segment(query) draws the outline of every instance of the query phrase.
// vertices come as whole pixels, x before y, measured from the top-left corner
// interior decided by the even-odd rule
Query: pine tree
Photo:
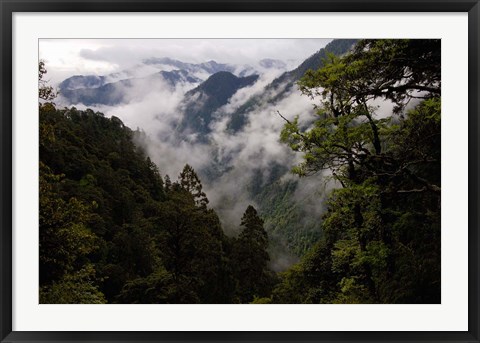
[[[199,207],[206,207],[209,201],[208,200],[205,193],[202,190],[202,186],[197,174],[194,170],[190,165],[186,164],[183,170],[179,176],[179,183],[182,188],[192,194],[195,200],[195,204]]]
[[[245,303],[253,301],[254,297],[263,297],[269,295],[272,283],[272,276],[267,266],[270,259],[267,251],[268,245],[268,236],[263,227],[263,220],[259,217],[257,212],[254,207],[250,205],[246,210],[241,221],[242,230],[235,244],[233,261],[235,265],[238,282],[237,295],[240,302]]]

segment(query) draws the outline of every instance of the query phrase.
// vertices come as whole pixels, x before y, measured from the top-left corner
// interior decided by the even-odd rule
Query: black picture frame
[[[0,259],[0,342],[193,342],[199,341],[238,342],[330,342],[387,341],[406,342],[479,342],[480,321],[479,312],[480,275],[479,254],[480,243],[479,238],[479,137],[480,132],[479,109],[480,81],[479,58],[479,23],[480,7],[479,0],[364,0],[301,0],[297,1],[243,0],[222,1],[216,0],[143,0],[135,2],[124,0],[91,0],[73,1],[47,0],[0,0],[1,35],[0,46],[0,101],[2,111],[0,115]],[[277,12],[468,12],[468,143],[469,155],[468,234],[469,238],[468,247],[469,266],[468,295],[469,302],[468,317],[468,331],[443,332],[324,332],[154,332],[26,332],[12,331],[12,124],[12,16],[14,12],[219,12]]]

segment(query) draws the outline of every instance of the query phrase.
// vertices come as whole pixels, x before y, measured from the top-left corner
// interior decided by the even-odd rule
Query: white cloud
[[[256,65],[263,58],[271,58],[283,60],[292,68],[327,44],[331,40],[325,39],[41,39],[39,43],[39,57],[47,61],[46,66],[49,71],[49,76],[53,83],[57,83],[69,76],[77,74],[88,74],[103,75],[128,68],[146,58],[166,56],[186,62],[198,63],[213,60],[224,63]]]

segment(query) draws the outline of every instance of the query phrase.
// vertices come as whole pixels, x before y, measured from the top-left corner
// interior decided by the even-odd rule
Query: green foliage
[[[117,302],[121,303],[136,304],[152,304],[169,303],[174,297],[175,291],[175,287],[172,276],[165,268],[160,268],[144,278],[139,278],[132,280],[126,282],[117,298]]]
[[[169,194],[169,199],[161,204],[158,216],[154,222],[156,244],[162,247],[160,256],[167,270],[171,273],[175,287],[175,292],[171,301],[175,303],[202,302],[210,303],[226,301],[225,297],[231,292],[227,283],[221,283],[228,276],[225,249],[226,239],[221,228],[219,220],[215,212],[205,206],[197,206],[195,195],[189,192],[178,184],[173,184],[172,189]]]
[[[41,129],[40,148],[41,167],[40,172],[40,249],[42,301],[72,301],[60,293],[62,286],[69,290],[76,281],[87,292],[87,283],[103,294],[108,302],[219,303],[232,302],[237,284],[231,263],[231,241],[224,235],[217,214],[207,207],[208,202],[200,181],[192,167],[186,165],[179,177],[178,183],[172,183],[166,176],[165,187],[157,166],[133,143],[134,132],[124,126],[118,118],[108,118],[89,110],[80,112],[74,108],[58,110],[53,106],[42,106],[40,110]],[[70,277],[88,264],[97,272],[84,286],[82,279]]]
[[[358,43],[350,54],[340,57],[329,55],[323,68],[315,71],[308,71],[299,83],[302,92],[315,99],[321,99],[317,109],[318,119],[306,130],[299,127],[298,118],[285,124],[280,139],[294,150],[303,153],[303,162],[292,169],[294,173],[304,177],[323,170],[330,170],[333,177],[342,187],[331,192],[322,224],[324,237],[321,243],[297,265],[282,276],[282,281],[273,292],[273,302],[288,302],[290,297],[299,302],[368,303],[438,303],[440,299],[440,155],[440,40],[363,40]],[[378,118],[371,101],[379,98],[395,105],[390,116]],[[411,101],[420,101],[414,108],[406,109]],[[305,289],[302,296],[295,295],[301,288]]]
[[[270,183],[265,186],[261,187],[261,192],[254,198],[259,205],[259,212],[264,220],[264,227],[268,234],[270,242],[269,252],[272,260],[277,260],[286,255],[291,254],[290,259],[295,259],[296,256],[303,256],[310,247],[320,238],[321,214],[312,210],[310,202],[317,203],[321,207],[321,202],[316,200],[317,194],[313,194],[309,196],[300,199],[294,195],[298,185],[298,181],[291,181]],[[272,250],[272,246],[276,248]]]
[[[268,296],[275,281],[274,275],[268,269],[267,264],[270,259],[267,251],[268,245],[268,236],[263,227],[263,220],[259,218],[257,212],[253,206],[248,206],[242,218],[241,223],[243,229],[235,243],[234,247],[233,258],[238,285],[236,294],[241,303],[248,303],[253,301],[254,297],[263,297]]]
[[[183,170],[180,174],[179,179],[179,183],[182,188],[193,195],[196,205],[204,208],[208,205],[208,200],[205,194],[202,190],[202,186],[198,177],[193,168],[187,164],[186,164]]]
[[[317,70],[307,72],[299,83],[301,90],[313,97],[320,95],[331,105],[335,105],[337,111],[347,110],[349,106],[354,106],[353,100],[360,104],[365,100],[380,98],[391,100],[396,106],[393,113],[398,113],[405,108],[406,103],[413,96],[428,98],[432,96],[441,96],[440,40],[431,39],[427,40],[415,39],[388,39],[384,40],[362,40],[356,44],[351,53],[341,58],[330,54],[327,58],[325,67]]]
[[[258,297],[255,296],[251,304],[271,304],[271,298],[265,297],[262,298]]]
[[[164,183],[158,168],[133,141],[138,132],[131,131],[116,117],[107,118],[90,110],[58,109],[50,102],[39,106],[40,125],[40,302],[45,303],[225,303],[238,302],[239,282],[235,275],[236,266],[234,241],[225,236],[216,213],[207,207],[208,201],[200,180],[192,167],[187,164],[174,184],[167,175]],[[267,236],[256,237],[254,232],[243,239],[242,253],[252,258],[248,266],[242,269],[244,273],[261,271],[264,279],[268,271],[266,250],[268,243]],[[261,248],[247,245],[247,237],[261,239]],[[257,255],[264,259],[255,260]],[[257,293],[267,295],[266,291]]]
[[[97,249],[97,237],[86,227],[91,215],[91,208],[73,197],[69,198],[67,202],[59,196],[59,188],[61,184],[62,175],[54,175],[49,168],[40,161],[40,197],[39,202],[40,206],[39,221],[40,274],[42,283],[48,284],[57,279],[61,278],[64,274],[73,272],[82,266],[83,258]]]
[[[322,238],[314,245],[298,264],[294,265],[288,270],[280,274],[280,281],[274,289],[272,299],[272,303],[292,303],[296,304],[307,303],[333,303],[337,289],[337,285],[340,280],[338,275],[332,271],[332,261],[331,246],[327,244],[325,238]]]
[[[44,102],[49,102],[54,99],[55,99],[58,93],[54,90],[52,86],[49,86],[47,81],[43,79],[46,73],[47,75],[47,71],[45,67],[45,63],[42,59],[39,63],[38,80],[39,86],[38,84],[39,100],[40,100]]]
[[[59,281],[55,281],[51,286],[42,286],[40,290],[40,303],[49,304],[102,304],[107,302],[102,292],[100,292],[95,282],[95,272],[94,268],[91,264],[87,264],[80,270],[74,273],[64,275]]]

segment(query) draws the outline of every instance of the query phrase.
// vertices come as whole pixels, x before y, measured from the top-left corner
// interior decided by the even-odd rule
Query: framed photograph
[[[1,246],[0,342],[75,341],[124,342],[215,341],[258,342],[277,341],[332,341],[479,342],[479,140],[479,0],[406,2],[378,1],[245,2],[93,1],[1,1],[1,166],[0,189]]]

